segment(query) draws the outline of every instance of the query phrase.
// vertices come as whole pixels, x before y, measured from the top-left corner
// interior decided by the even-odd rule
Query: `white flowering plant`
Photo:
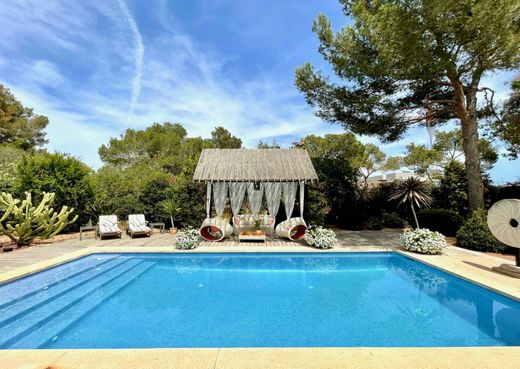
[[[405,250],[425,254],[440,254],[446,249],[447,245],[445,236],[438,232],[431,231],[428,229],[419,229],[407,230],[400,236],[400,242]]]
[[[337,239],[335,234],[332,230],[325,228],[321,226],[310,226],[306,233],[305,238],[306,243],[311,246],[318,248],[325,249],[329,249],[334,247],[337,243]]]
[[[177,248],[185,250],[192,249],[196,248],[199,244],[199,231],[192,227],[188,227],[183,229],[178,233],[177,238]]]

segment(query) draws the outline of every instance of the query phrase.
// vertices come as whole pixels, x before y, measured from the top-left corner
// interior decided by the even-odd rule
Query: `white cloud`
[[[56,65],[48,61],[44,60],[37,60],[31,65],[29,69],[31,73],[30,77],[33,81],[42,85],[50,86],[55,87],[61,84],[64,80]]]
[[[135,66],[135,75],[132,81],[132,90],[130,106],[130,112],[134,110],[140,95],[142,71],[144,52],[144,45],[142,37],[136,22],[127,5],[124,0],[118,0],[118,4],[131,31],[133,38],[134,47],[133,51]]]

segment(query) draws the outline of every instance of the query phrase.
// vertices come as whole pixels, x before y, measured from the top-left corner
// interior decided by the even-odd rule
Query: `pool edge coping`
[[[213,369],[250,368],[261,369],[283,369],[287,368],[310,369],[380,368],[389,369],[405,368],[422,369],[442,368],[473,369],[487,368],[516,369],[520,366],[520,347],[451,347],[417,348],[402,347],[388,348],[370,347],[352,348],[335,347],[331,348],[206,348],[118,349],[21,350],[0,350],[0,364],[10,368],[43,367],[66,369],[71,368],[77,369],[84,368],[140,368]]]

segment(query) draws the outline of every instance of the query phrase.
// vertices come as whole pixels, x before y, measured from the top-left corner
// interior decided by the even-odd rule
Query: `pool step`
[[[0,286],[0,308],[22,299],[39,292],[45,287],[49,288],[68,279],[79,275],[114,259],[119,255],[111,255],[109,256],[91,256],[73,261],[60,266],[56,269],[52,268],[23,278],[23,288],[20,288],[20,279]]]
[[[19,300],[0,309],[0,327],[5,325],[25,314],[27,314],[29,310],[34,309],[53,299],[58,297],[70,291],[75,288],[77,288],[91,280],[98,277],[128,260],[127,258],[115,258],[108,261],[90,268],[85,271],[65,280],[61,283],[57,283],[45,289],[41,289],[27,297]]]
[[[95,291],[86,298],[79,301],[63,312],[23,337],[18,341],[11,344],[10,347],[19,349],[28,348],[40,348],[58,337],[60,333],[70,326],[97,306],[103,301],[109,298],[118,291],[123,288],[149,269],[156,263],[152,262],[142,262],[119,277],[113,280],[102,288]]]
[[[16,341],[32,330],[44,324],[79,301],[87,297],[97,290],[103,287],[132,269],[143,263],[143,260],[129,259],[128,260],[114,268],[83,284],[80,288],[76,288],[29,312],[25,315],[0,328],[0,348],[10,347],[11,343]]]

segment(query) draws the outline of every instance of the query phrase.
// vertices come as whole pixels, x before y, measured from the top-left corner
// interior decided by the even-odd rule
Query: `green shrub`
[[[24,155],[24,151],[15,147],[10,145],[2,144],[0,147],[0,192],[6,192],[10,193],[14,191],[16,183],[17,176],[16,169],[19,163]]]
[[[370,230],[382,230],[384,227],[383,222],[380,216],[371,216],[373,217],[369,217],[367,222],[366,224],[366,228]]]
[[[180,207],[178,214],[178,217],[180,221],[180,226],[185,227],[199,227],[206,216],[206,185],[192,181],[191,178],[186,178],[180,175],[173,188],[173,194],[178,200]]]
[[[320,182],[321,183],[313,184],[309,185],[305,202],[304,217],[309,224],[313,224],[317,226],[324,226],[326,217],[330,209],[328,200],[324,193],[324,184]]]
[[[404,228],[407,224],[407,222],[399,216],[400,215],[392,211],[391,213],[383,212],[381,216],[381,220],[384,227],[389,228]]]
[[[429,209],[423,209],[418,212],[417,215],[419,222],[421,228],[426,228],[432,231],[437,231],[446,236],[455,236],[464,221],[464,218],[454,211],[446,209],[434,208]]]
[[[110,165],[106,165],[101,168],[91,177],[91,181],[95,195],[95,202],[89,211],[93,221],[97,221],[99,215],[115,214],[123,221],[129,214],[144,213],[144,207],[139,201],[143,179],[148,177],[147,172],[138,170],[128,169],[121,169]]]
[[[464,223],[457,233],[457,237],[458,245],[464,248],[480,251],[495,252],[502,252],[507,246],[494,238],[487,225],[487,212],[483,209],[476,209],[469,219]]]
[[[349,230],[362,230],[366,227],[368,222],[368,218],[366,214],[362,212],[354,211],[350,211],[352,212],[347,212],[340,217],[337,225],[341,228]]]
[[[313,157],[312,161],[316,171],[323,193],[327,199],[330,207],[325,221],[330,224],[340,224],[344,221],[341,218],[346,215],[348,218],[348,214],[352,209],[352,204],[356,202],[358,189],[357,182],[357,170],[354,169],[347,160],[338,158],[320,157]],[[306,205],[310,203],[307,200]]]
[[[37,154],[25,156],[21,160],[17,168],[17,193],[32,192],[37,201],[41,200],[44,192],[55,194],[54,205],[58,209],[64,206],[74,209],[74,215],[78,215],[78,219],[74,227],[67,227],[66,231],[77,228],[88,220],[87,209],[88,204],[92,203],[94,196],[89,177],[91,170],[82,162],[74,157],[67,154],[42,152]]]
[[[167,198],[171,191],[170,175],[159,173],[158,172],[157,177],[150,179],[144,183],[139,196],[139,201],[142,205],[147,220],[151,222],[162,222],[167,223],[169,219],[168,213],[164,209],[163,203]]]
[[[468,213],[467,177],[464,165],[456,161],[451,161],[445,169],[442,177],[438,185],[434,189],[432,195],[434,200],[433,205],[435,208],[454,209],[459,214],[466,216]]]

